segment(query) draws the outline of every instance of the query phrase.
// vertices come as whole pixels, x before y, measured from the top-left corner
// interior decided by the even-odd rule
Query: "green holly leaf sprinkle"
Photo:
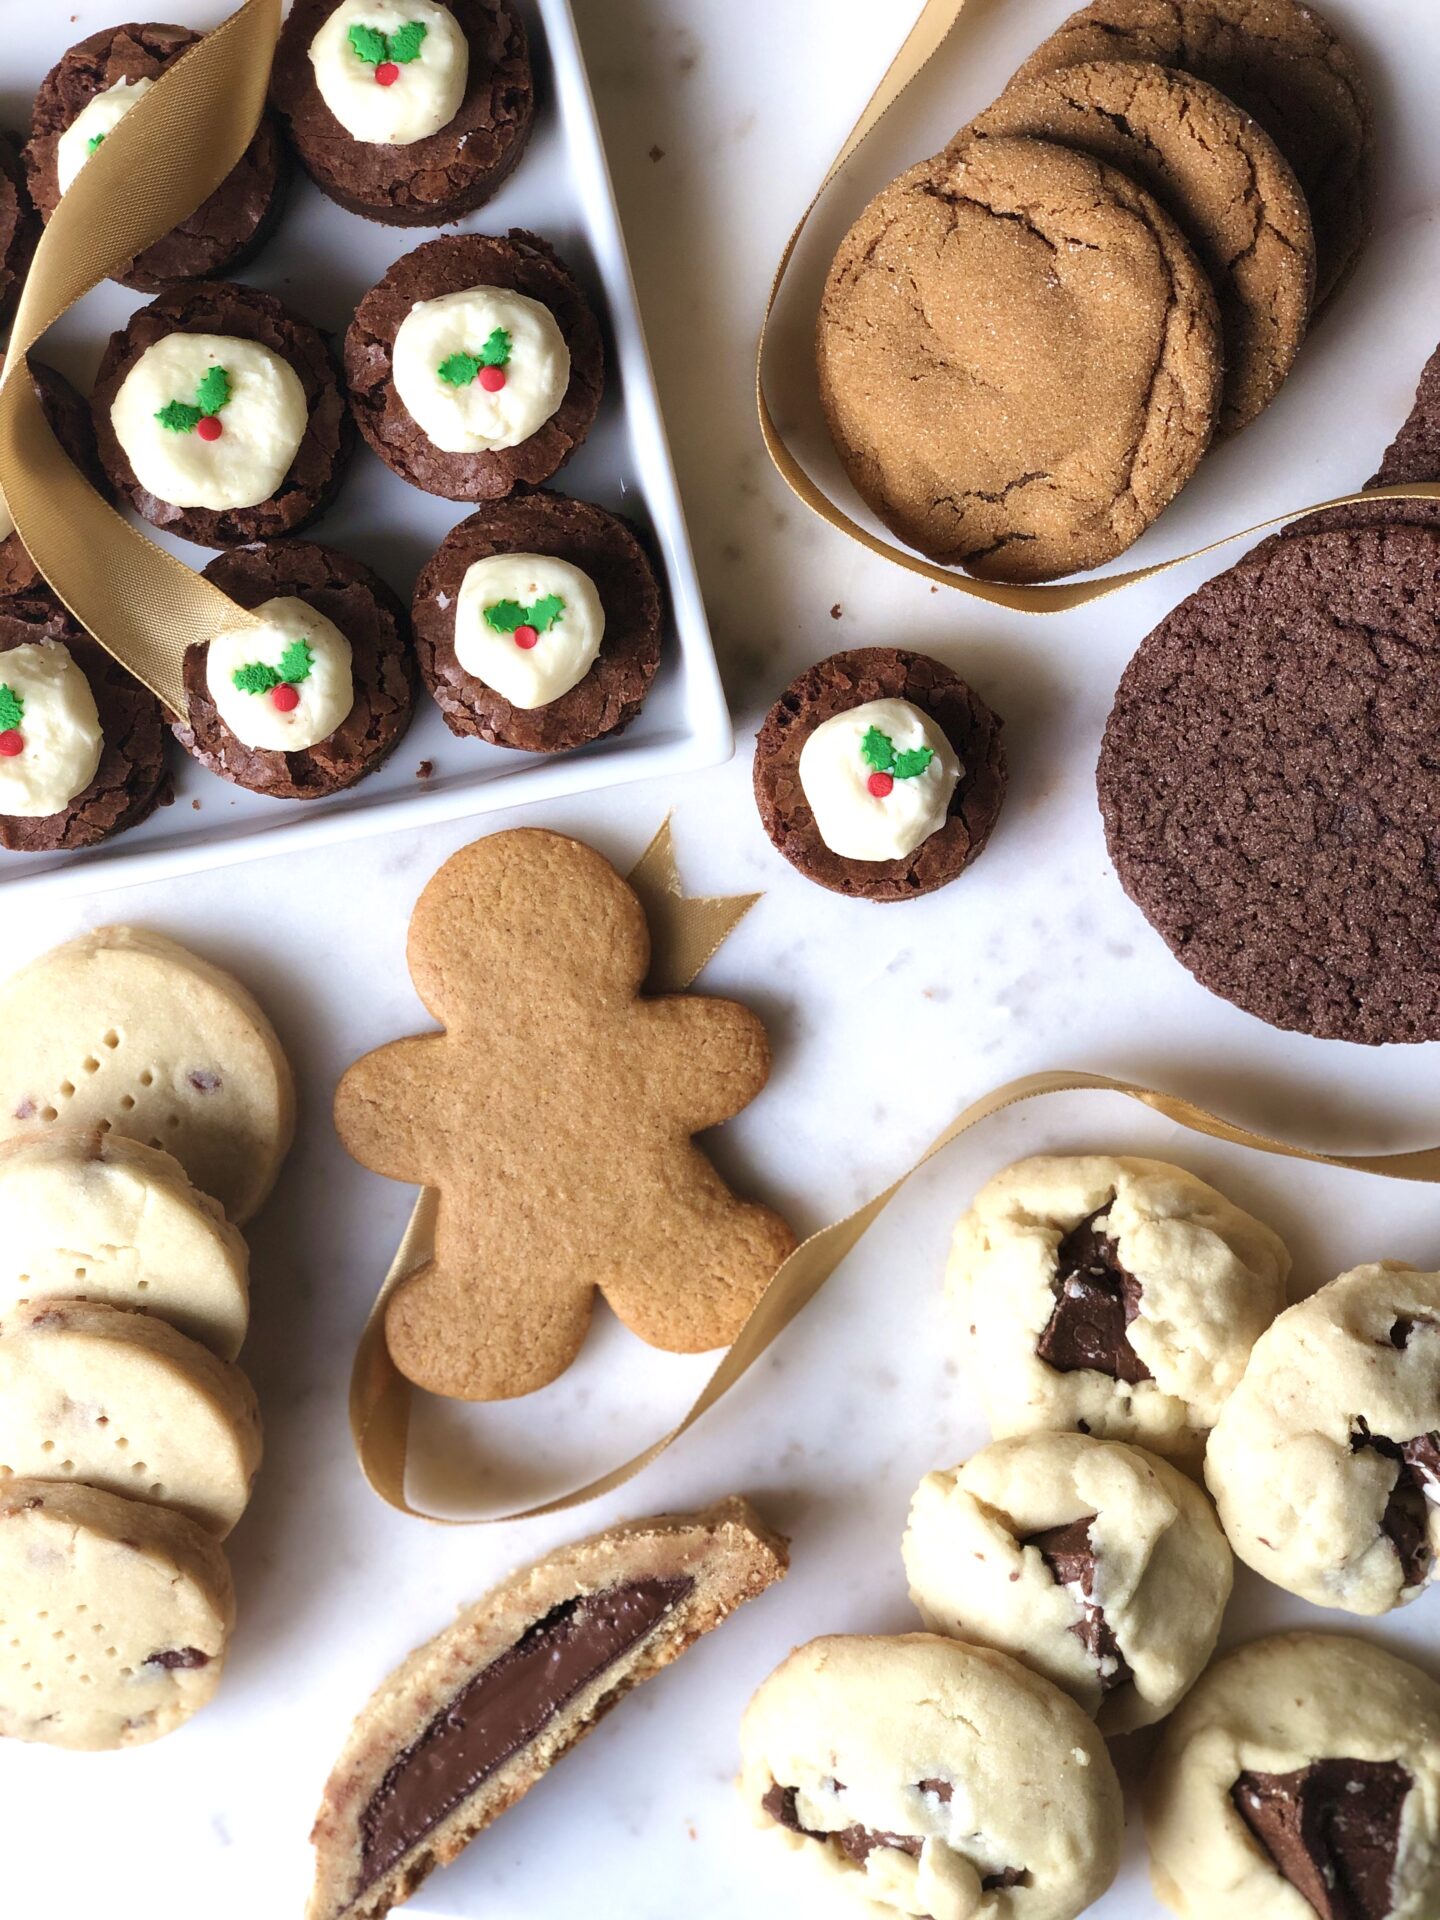
[[[895,756],[892,772],[897,779],[909,779],[923,774],[935,756],[934,751],[928,747],[924,746],[910,750],[898,752]]]
[[[526,611],[518,601],[506,598],[484,609],[484,621],[495,631],[506,634],[512,634],[522,625],[526,624]]]
[[[523,626],[533,627],[537,633],[546,633],[563,618],[566,603],[560,595],[545,595],[529,606],[524,606],[513,598],[496,602],[484,610],[484,621],[495,631],[510,635]]]
[[[287,684],[298,684],[309,678],[314,668],[314,656],[312,648],[305,639],[297,639],[290,642],[283,651],[280,663],[280,679]]]
[[[566,601],[560,596],[552,594],[540,598],[528,608],[526,624],[533,626],[540,633],[548,632],[563,616]]]
[[[877,771],[888,772],[895,770],[895,751],[891,738],[878,728],[871,726],[861,740],[861,753],[867,764]]]
[[[165,430],[180,433],[193,431],[203,416],[201,408],[180,401],[169,401],[155,416]]]
[[[440,379],[457,388],[470,384],[478,373],[481,363],[478,357],[467,353],[457,352],[447,357],[436,370]]]
[[[418,21],[408,21],[387,38],[387,51],[390,59],[398,65],[410,64],[418,55],[427,33],[427,25]]]
[[[387,49],[386,36],[378,29],[356,23],[349,28],[347,38],[351,49],[360,60],[369,65],[379,65],[386,57]]]
[[[0,684],[0,732],[17,730],[22,726],[25,704],[24,699],[7,685]]]
[[[92,156],[104,142],[107,137],[103,132],[89,137],[86,144],[87,157]]]
[[[221,364],[208,368],[197,389],[196,399],[202,416],[216,415],[228,402],[231,396],[231,386],[227,370]]]
[[[505,328],[497,327],[490,334],[481,349],[479,360],[480,366],[496,366],[503,367],[508,364],[512,349],[512,336]]]
[[[281,683],[281,674],[265,663],[254,663],[237,669],[231,677],[234,685],[240,692],[257,695],[267,693]]]

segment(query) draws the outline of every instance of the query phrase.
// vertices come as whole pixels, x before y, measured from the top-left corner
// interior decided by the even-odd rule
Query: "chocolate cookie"
[[[492,504],[457,525],[419,574],[412,609],[421,676],[454,734],[533,752],[561,752],[623,729],[639,713],[661,658],[661,592],[648,556],[628,523],[594,505],[541,490]],[[579,570],[593,583],[603,614],[603,637],[592,665],[573,686],[545,704],[520,708],[459,662],[456,641],[463,582],[474,565],[510,553],[553,557]],[[533,628],[520,626],[503,644],[523,646]]]
[[[316,799],[352,786],[387,759],[409,724],[416,682],[406,609],[385,582],[363,563],[338,550],[304,541],[287,540],[232,549],[212,559],[202,576],[247,610],[276,599],[300,599],[334,625],[350,645],[353,705],[337,727],[308,748],[286,750],[246,745],[220,715],[207,676],[209,647],[189,646],[184,664],[189,724],[173,723],[174,736],[203,766],[247,789],[285,799]]]
[[[1277,1027],[1370,1044],[1440,1038],[1440,883],[1434,856],[1440,785],[1434,750],[1440,718],[1440,535],[1423,527],[1395,526],[1301,536],[1211,581],[1178,607],[1142,644],[1123,676],[1105,733],[1097,780],[1109,848],[1123,887],[1201,984]]]
[[[0,135],[0,331],[7,327],[18,299],[40,229],[40,224],[30,200],[21,163],[9,140]]]
[[[764,828],[779,851],[809,880],[847,896],[882,902],[906,900],[934,890],[957,878],[983,851],[995,824],[1008,782],[999,719],[967,684],[940,662],[904,649],[864,648],[832,655],[798,676],[771,709],[758,735],[753,776],[756,802]],[[808,738],[825,722],[876,701],[904,701],[929,719],[952,749],[961,769],[940,825],[904,857],[886,860],[846,858],[823,841],[801,777],[800,758]]]
[[[1213,292],[1180,231],[1152,198],[1114,169],[1078,152],[1037,140],[988,138],[908,170],[872,201],[840,246],[823,294],[816,337],[820,393],[831,435],[859,493],[907,545],[990,580],[1039,581],[1101,565],[1136,540],[1193,472],[1211,437],[1221,396],[1220,324]]]
[[[37,592],[0,601],[0,794],[4,794],[6,768],[20,768],[27,754],[66,754],[69,744],[60,730],[76,697],[75,674],[87,682],[99,728],[93,776],[62,805],[44,813],[0,813],[0,846],[9,851],[43,853],[88,847],[143,821],[157,804],[164,775],[164,730],[160,702],[93,640],[49,593]],[[31,675],[18,687],[15,671],[7,682],[5,656],[22,647],[44,649],[44,659],[53,659],[57,644],[70,655],[62,683],[42,687]]]
[[[431,493],[458,500],[501,500],[518,485],[538,486],[553,476],[584,441],[593,424],[604,385],[604,353],[598,322],[588,299],[549,245],[533,234],[512,229],[505,239],[470,233],[430,241],[397,261],[360,302],[344,345],[345,372],[356,420],[373,449],[398,476]],[[518,444],[471,451],[446,451],[425,431],[396,391],[394,359],[397,336],[419,303],[441,300],[472,288],[516,295],[547,312],[569,354],[569,377],[547,417]],[[478,362],[490,341],[473,341],[471,358]],[[489,369],[481,366],[470,378],[483,384]]]
[[[288,167],[277,122],[267,113],[241,160],[210,197],[188,218],[111,277],[128,286],[153,293],[178,280],[198,279],[230,271],[252,256],[267,239],[280,213]],[[43,219],[48,223],[61,199],[61,141],[75,121],[112,87],[148,87],[202,36],[183,26],[134,22],[92,34],[67,51],[43,80],[33,108],[30,135],[24,157],[30,192]],[[105,138],[103,120],[85,144],[92,146]]]
[[[98,459],[89,404],[61,373],[31,357],[29,361],[32,381],[54,433],[71,460],[106,498],[110,497],[109,485]],[[0,503],[0,597],[49,590],[13,527],[8,510]]]
[[[385,224],[431,226],[446,224],[484,204],[517,163],[528,141],[534,120],[534,84],[523,20],[509,0],[450,0],[446,10],[422,2],[401,7],[400,13],[424,26],[428,17],[447,11],[469,59],[459,104],[434,132],[417,135],[408,127],[403,142],[359,138],[335,116],[319,84],[312,50],[326,21],[349,10],[335,0],[297,0],[281,33],[272,76],[272,98],[286,122],[298,159],[323,192],[349,211]],[[401,66],[374,57],[394,50],[361,41],[361,53],[342,35],[334,57],[360,61],[367,77],[397,105],[435,47],[437,22],[432,18],[416,55]],[[377,20],[390,9],[373,5],[365,10]]]
[[[1328,301],[1351,271],[1369,234],[1373,215],[1373,117],[1366,85],[1350,51],[1315,9],[1296,0],[1096,0],[1061,26],[1020,69],[1017,80],[1090,61],[1140,60],[1182,69],[1211,84],[1259,121],[1292,166],[1308,201],[1317,247],[1317,305]]]
[[[354,449],[354,431],[332,352],[324,336],[270,294],[237,282],[175,287],[132,315],[126,327],[111,336],[97,374],[91,402],[100,459],[114,489],[135,511],[156,526],[208,547],[239,545],[297,532],[322,511],[338,488]],[[269,496],[250,506],[217,508],[173,503],[142,484],[112,421],[116,400],[143,356],[171,335],[211,335],[253,344],[289,367],[298,383],[296,403],[300,411],[293,458]],[[196,405],[196,433],[205,441],[207,416]],[[188,406],[190,392],[176,393],[176,402]]]
[[[1217,433],[1233,433],[1263,410],[1289,372],[1307,328],[1315,274],[1315,245],[1306,201],[1291,167],[1259,124],[1214,88],[1178,70],[1140,62],[1097,61],[1017,82],[958,137],[952,152],[971,137],[1024,136],[1053,141],[1114,165],[1156,198],[1189,239],[1216,292],[1222,325],[1225,377]]]

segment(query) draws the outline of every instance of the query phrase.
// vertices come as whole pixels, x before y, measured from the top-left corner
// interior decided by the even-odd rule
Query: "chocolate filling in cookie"
[[[31,203],[20,162],[9,141],[0,136],[0,331],[7,326],[20,292],[41,225]]]
[[[924,1850],[925,1836],[886,1832],[854,1824],[830,1832],[807,1828],[801,1823],[797,1809],[797,1789],[775,1784],[761,1798],[762,1809],[777,1823],[792,1832],[832,1845],[857,1867],[864,1868],[872,1852],[889,1848],[918,1859]],[[1025,1869],[1007,1868],[984,1875],[980,1884],[984,1892],[1030,1885],[1030,1876]],[[919,1791],[947,1804],[953,1796],[953,1787],[948,1781],[929,1779],[916,1783]],[[835,1791],[844,1792],[843,1784],[834,1782]]]
[[[1057,1582],[1071,1591],[1082,1609],[1082,1619],[1069,1629],[1084,1645],[1097,1666],[1102,1694],[1108,1694],[1133,1680],[1133,1674],[1102,1608],[1093,1598],[1097,1559],[1090,1532],[1096,1517],[1092,1515],[1024,1538],[1020,1545],[1038,1549]]]
[[[109,498],[109,484],[97,457],[94,433],[88,403],[62,374],[32,357],[29,362],[32,382],[53,432],[68,457],[100,492]],[[49,590],[18,535],[13,529],[0,540],[0,597]],[[0,530],[9,524],[9,515],[0,507]]]
[[[1411,1773],[1397,1763],[1325,1758],[1286,1775],[1243,1771],[1230,1793],[1241,1818],[1284,1878],[1299,1891],[1323,1920],[1385,1920],[1392,1910],[1392,1896],[1403,1806],[1413,1784]]]
[[[396,1758],[360,1816],[361,1866],[359,1893],[369,1887],[503,1764],[534,1741],[571,1700],[644,1639],[693,1590],[692,1578],[674,1577],[635,1580],[562,1602],[526,1631],[519,1641],[475,1676],[430,1722],[420,1736]]]
[[[1402,1444],[1386,1436],[1373,1434],[1363,1417],[1358,1419],[1351,1440],[1352,1450],[1370,1449],[1397,1463],[1397,1475],[1381,1519],[1381,1530],[1393,1545],[1401,1565],[1404,1587],[1419,1587],[1427,1581],[1434,1558],[1429,1533],[1431,1503],[1440,1504],[1440,1433],[1425,1433]]]
[[[1109,1203],[1081,1222],[1062,1239],[1057,1250],[1057,1270],[1051,1286],[1057,1303],[1035,1349],[1040,1358],[1060,1372],[1097,1371],[1121,1383],[1134,1385],[1154,1377],[1129,1342],[1128,1328],[1138,1315],[1142,1291],[1140,1282],[1121,1265],[1117,1241],[1107,1234]]]

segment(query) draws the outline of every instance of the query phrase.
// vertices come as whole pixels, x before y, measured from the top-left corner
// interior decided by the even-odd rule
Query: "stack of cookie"
[[[1062,26],[1020,70],[998,102],[965,126],[943,152],[909,169],[871,201],[839,247],[823,295],[816,338],[821,399],[834,442],[857,490],[891,530],[928,557],[995,581],[1037,582],[1104,564],[1135,541],[1192,474],[1213,437],[1238,432],[1269,404],[1292,366],[1314,312],[1331,300],[1354,266],[1371,221],[1371,112],[1363,81],[1349,51],[1311,8],[1286,0],[1097,0]]]
[[[171,1731],[216,1691],[234,1618],[234,1590],[221,1542],[243,1514],[261,1455],[260,1417],[251,1384],[233,1362],[248,1328],[248,1250],[239,1230],[269,1192],[294,1126],[290,1071],[264,1015],[230,977],[159,937],[111,927],[57,949],[0,987],[0,1198],[8,1228],[0,1262],[0,1537],[0,1734],[84,1750],[134,1745]]]

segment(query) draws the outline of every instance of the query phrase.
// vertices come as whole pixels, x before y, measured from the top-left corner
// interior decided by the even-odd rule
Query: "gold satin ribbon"
[[[1117,1093],[1200,1135],[1276,1156],[1409,1181],[1440,1183],[1440,1147],[1379,1155],[1335,1156],[1279,1140],[1218,1117],[1183,1098],[1095,1073],[1062,1070],[1033,1073],[1010,1082],[972,1102],[940,1133],[917,1161],[868,1203],[807,1239],[778,1270],[739,1334],[681,1421],[635,1456],[573,1490],[524,1509],[459,1517],[435,1515],[411,1504],[405,1494],[411,1387],[390,1360],[384,1337],[384,1312],[396,1287],[431,1259],[439,1195],[423,1189],[397,1254],[367,1323],[353,1364],[349,1418],[357,1457],[371,1487],[392,1507],[414,1517],[453,1526],[500,1524],[564,1512],[604,1496],[628,1482],[670,1447],[737,1384],[806,1306],[911,1177],[957,1139],[1009,1107],[1046,1095],[1079,1091]],[[657,897],[663,911],[651,920],[653,957],[648,989],[675,992],[688,985],[758,897],[682,900],[667,822],[630,878],[650,912]]]
[[[1146,566],[1101,577],[1047,586],[1024,586],[979,580],[932,562],[869,531],[834,503],[792,453],[777,425],[767,396],[766,361],[770,326],[788,268],[807,225],[844,166],[944,44],[958,23],[965,0],[926,0],[916,22],[845,141],[787,243],[773,279],[762,322],[756,356],[756,399],[762,437],[773,464],[793,493],[810,511],[878,556],[910,572],[989,604],[1031,614],[1059,613],[1093,602],[1246,538],[1251,538],[1313,511],[1383,499],[1440,500],[1440,482],[1415,482],[1353,493],[1287,511],[1187,553]]]
[[[86,629],[179,718],[187,711],[182,667],[186,647],[259,622],[189,568],[144,537],[95,491],[58,445],[29,379],[19,377],[29,350],[79,298],[194,212],[236,166],[259,127],[281,15],[281,0],[251,0],[181,57],[121,121],[83,167],[42,234],[19,304],[0,380],[0,488],[21,540],[54,591]]]

